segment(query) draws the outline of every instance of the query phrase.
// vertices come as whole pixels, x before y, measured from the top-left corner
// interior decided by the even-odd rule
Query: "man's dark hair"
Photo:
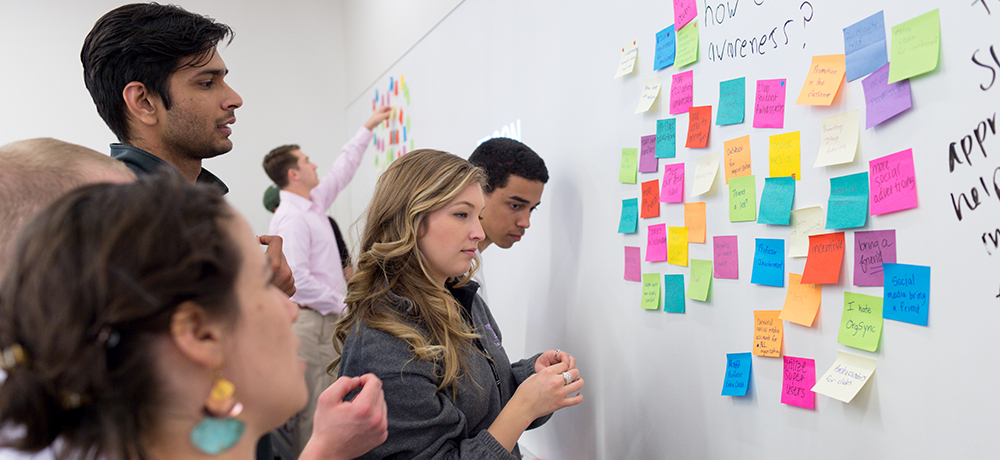
[[[298,169],[298,158],[291,153],[301,148],[295,144],[289,144],[272,149],[264,158],[262,165],[266,173],[280,190],[289,185],[288,174],[289,169]]]
[[[125,5],[109,12],[98,20],[86,38],[81,53],[85,84],[93,99],[100,115],[122,143],[131,139],[126,106],[122,96],[125,86],[134,81],[143,84],[150,93],[160,96],[166,109],[171,107],[168,83],[169,76],[181,68],[206,65],[214,55],[216,45],[228,36],[231,43],[233,35],[232,28],[207,17],[191,13],[177,6],[146,3]]]
[[[506,186],[510,176],[515,175],[531,181],[546,183],[549,177],[544,161],[531,148],[516,140],[508,138],[492,138],[479,145],[467,160],[474,165],[484,169],[488,177],[488,182],[484,188],[485,193],[491,193],[497,188],[502,188]]]

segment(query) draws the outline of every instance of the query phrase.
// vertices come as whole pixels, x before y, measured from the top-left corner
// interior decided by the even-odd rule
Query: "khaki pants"
[[[301,342],[300,349],[298,355],[306,364],[305,378],[309,394],[309,399],[305,408],[292,419],[291,433],[294,443],[293,449],[296,457],[301,453],[312,433],[313,418],[319,395],[336,380],[326,372],[327,366],[337,357],[333,345],[334,326],[341,315],[335,314],[323,315],[310,308],[301,308],[297,319],[293,326],[293,331]]]

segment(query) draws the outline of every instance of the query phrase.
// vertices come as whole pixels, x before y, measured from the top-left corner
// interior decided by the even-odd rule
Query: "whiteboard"
[[[348,107],[346,119],[363,119],[371,111],[376,90],[383,94],[401,76],[411,94],[405,110],[410,122],[407,136],[416,148],[436,148],[467,157],[482,138],[504,131],[515,133],[545,159],[551,178],[524,240],[508,250],[491,247],[484,254],[491,304],[512,359],[557,346],[576,355],[586,383],[584,404],[557,413],[546,426],[522,436],[521,444],[545,459],[758,458],[984,458],[1000,449],[993,416],[1000,401],[992,386],[1000,374],[988,359],[996,347],[1000,282],[995,236],[1000,226],[1000,189],[994,189],[994,172],[1000,170],[1000,144],[991,124],[1000,103],[999,65],[989,51],[1000,44],[1000,2],[858,1],[699,0],[699,61],[686,67],[653,70],[655,33],[674,23],[671,2],[527,1],[501,2],[466,0]],[[865,227],[845,230],[846,249],[839,284],[824,286],[819,314],[812,328],[784,322],[783,354],[815,359],[818,378],[843,350],[878,360],[874,376],[848,405],[818,394],[814,411],[781,404],[782,360],[753,356],[750,389],[745,397],[721,396],[727,353],[752,351],[754,310],[781,310],[787,289],[750,283],[756,238],[789,239],[789,227],[729,221],[727,192],[721,171],[707,195],[689,196],[696,157],[723,152],[723,142],[749,134],[758,200],[768,173],[769,135],[800,131],[802,176],[795,186],[794,209],[828,205],[831,178],[868,171],[870,160],[911,148],[914,155],[918,207],[868,218]],[[637,234],[617,234],[622,199],[639,197],[639,186],[617,182],[622,148],[638,148],[641,136],[655,134],[657,119],[677,118],[677,159],[685,163],[685,202],[706,201],[708,243],[688,245],[691,259],[713,259],[712,236],[737,235],[739,243],[739,279],[713,279],[708,302],[687,301],[684,315],[640,309],[641,284],[623,280],[624,246],[646,246],[646,227],[657,224],[684,226],[683,205],[661,204],[659,217],[640,220]],[[941,52],[936,70],[910,80],[913,108],[874,128],[864,129],[865,101],[860,79],[844,83],[831,106],[794,105],[813,55],[844,54],[843,28],[883,10],[887,38],[893,26],[940,8]],[[895,229],[900,263],[932,267],[928,326],[885,320],[878,350],[867,352],[837,343],[845,292],[882,296],[882,288],[852,285],[854,231]],[[748,84],[745,123],[711,127],[708,149],[683,148],[689,115],[669,115],[668,96],[672,74],[694,70],[694,105],[711,105],[716,119],[720,82],[744,76]],[[855,109],[861,112],[860,142],[854,162],[813,169],[822,118]],[[785,78],[788,86],[784,129],[752,128],[754,81]],[[762,54],[709,59],[710,46],[768,34]],[[356,216],[366,205],[380,167],[368,160],[357,173],[351,197]],[[664,86],[649,112],[634,115],[644,78],[662,77]],[[634,72],[614,80],[622,46],[635,40],[639,48]],[[689,281],[689,267],[643,261],[642,273],[681,274]],[[952,198],[963,194],[982,203],[957,218]],[[961,155],[963,138],[972,153],[949,171],[949,152],[953,142]],[[785,257],[784,275],[802,272],[806,259]],[[657,173],[639,173],[639,182],[662,178],[663,159]]]

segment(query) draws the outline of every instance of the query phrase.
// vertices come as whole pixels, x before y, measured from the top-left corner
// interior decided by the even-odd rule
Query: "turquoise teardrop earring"
[[[217,376],[204,406],[206,415],[192,431],[190,438],[192,445],[200,451],[210,455],[216,455],[229,449],[235,445],[242,436],[246,428],[245,423],[235,418],[243,411],[243,405],[234,399],[235,389],[234,384],[223,378]]]

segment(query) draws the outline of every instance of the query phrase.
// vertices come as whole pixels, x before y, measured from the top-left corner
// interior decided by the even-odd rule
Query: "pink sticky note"
[[[685,172],[684,167],[684,163],[678,163],[665,165],[660,196],[660,201],[670,203],[683,203],[684,178]]]
[[[815,393],[811,390],[815,383],[815,359],[793,357],[785,355],[784,360],[783,385],[781,399],[782,403],[813,410],[815,402]]]
[[[915,185],[915,176],[912,149],[907,149],[902,151],[869,161],[870,171],[869,175],[870,187],[870,205],[871,215],[878,215],[917,207],[917,199]]]
[[[641,265],[640,247],[632,247],[626,246],[624,252],[625,256],[624,273],[624,280],[631,281],[641,282]]]
[[[638,170],[640,172],[656,172],[658,165],[658,160],[655,155],[656,135],[654,134],[647,136],[642,136],[641,141],[640,156]]]
[[[753,128],[783,128],[784,113],[785,107],[786,83],[786,79],[775,79],[771,80],[757,80],[757,85],[755,101]]]
[[[672,75],[672,81],[670,95],[670,114],[686,113],[693,104],[693,70]]]
[[[648,227],[648,233],[646,261],[665,261],[667,258],[667,237],[666,224],[653,225]]]
[[[717,236],[713,237],[714,251],[714,277],[718,279],[738,279],[738,239],[735,234],[730,236]]]
[[[675,22],[674,22],[676,30],[679,30],[689,23],[693,19],[698,15],[696,0],[673,0]]]

